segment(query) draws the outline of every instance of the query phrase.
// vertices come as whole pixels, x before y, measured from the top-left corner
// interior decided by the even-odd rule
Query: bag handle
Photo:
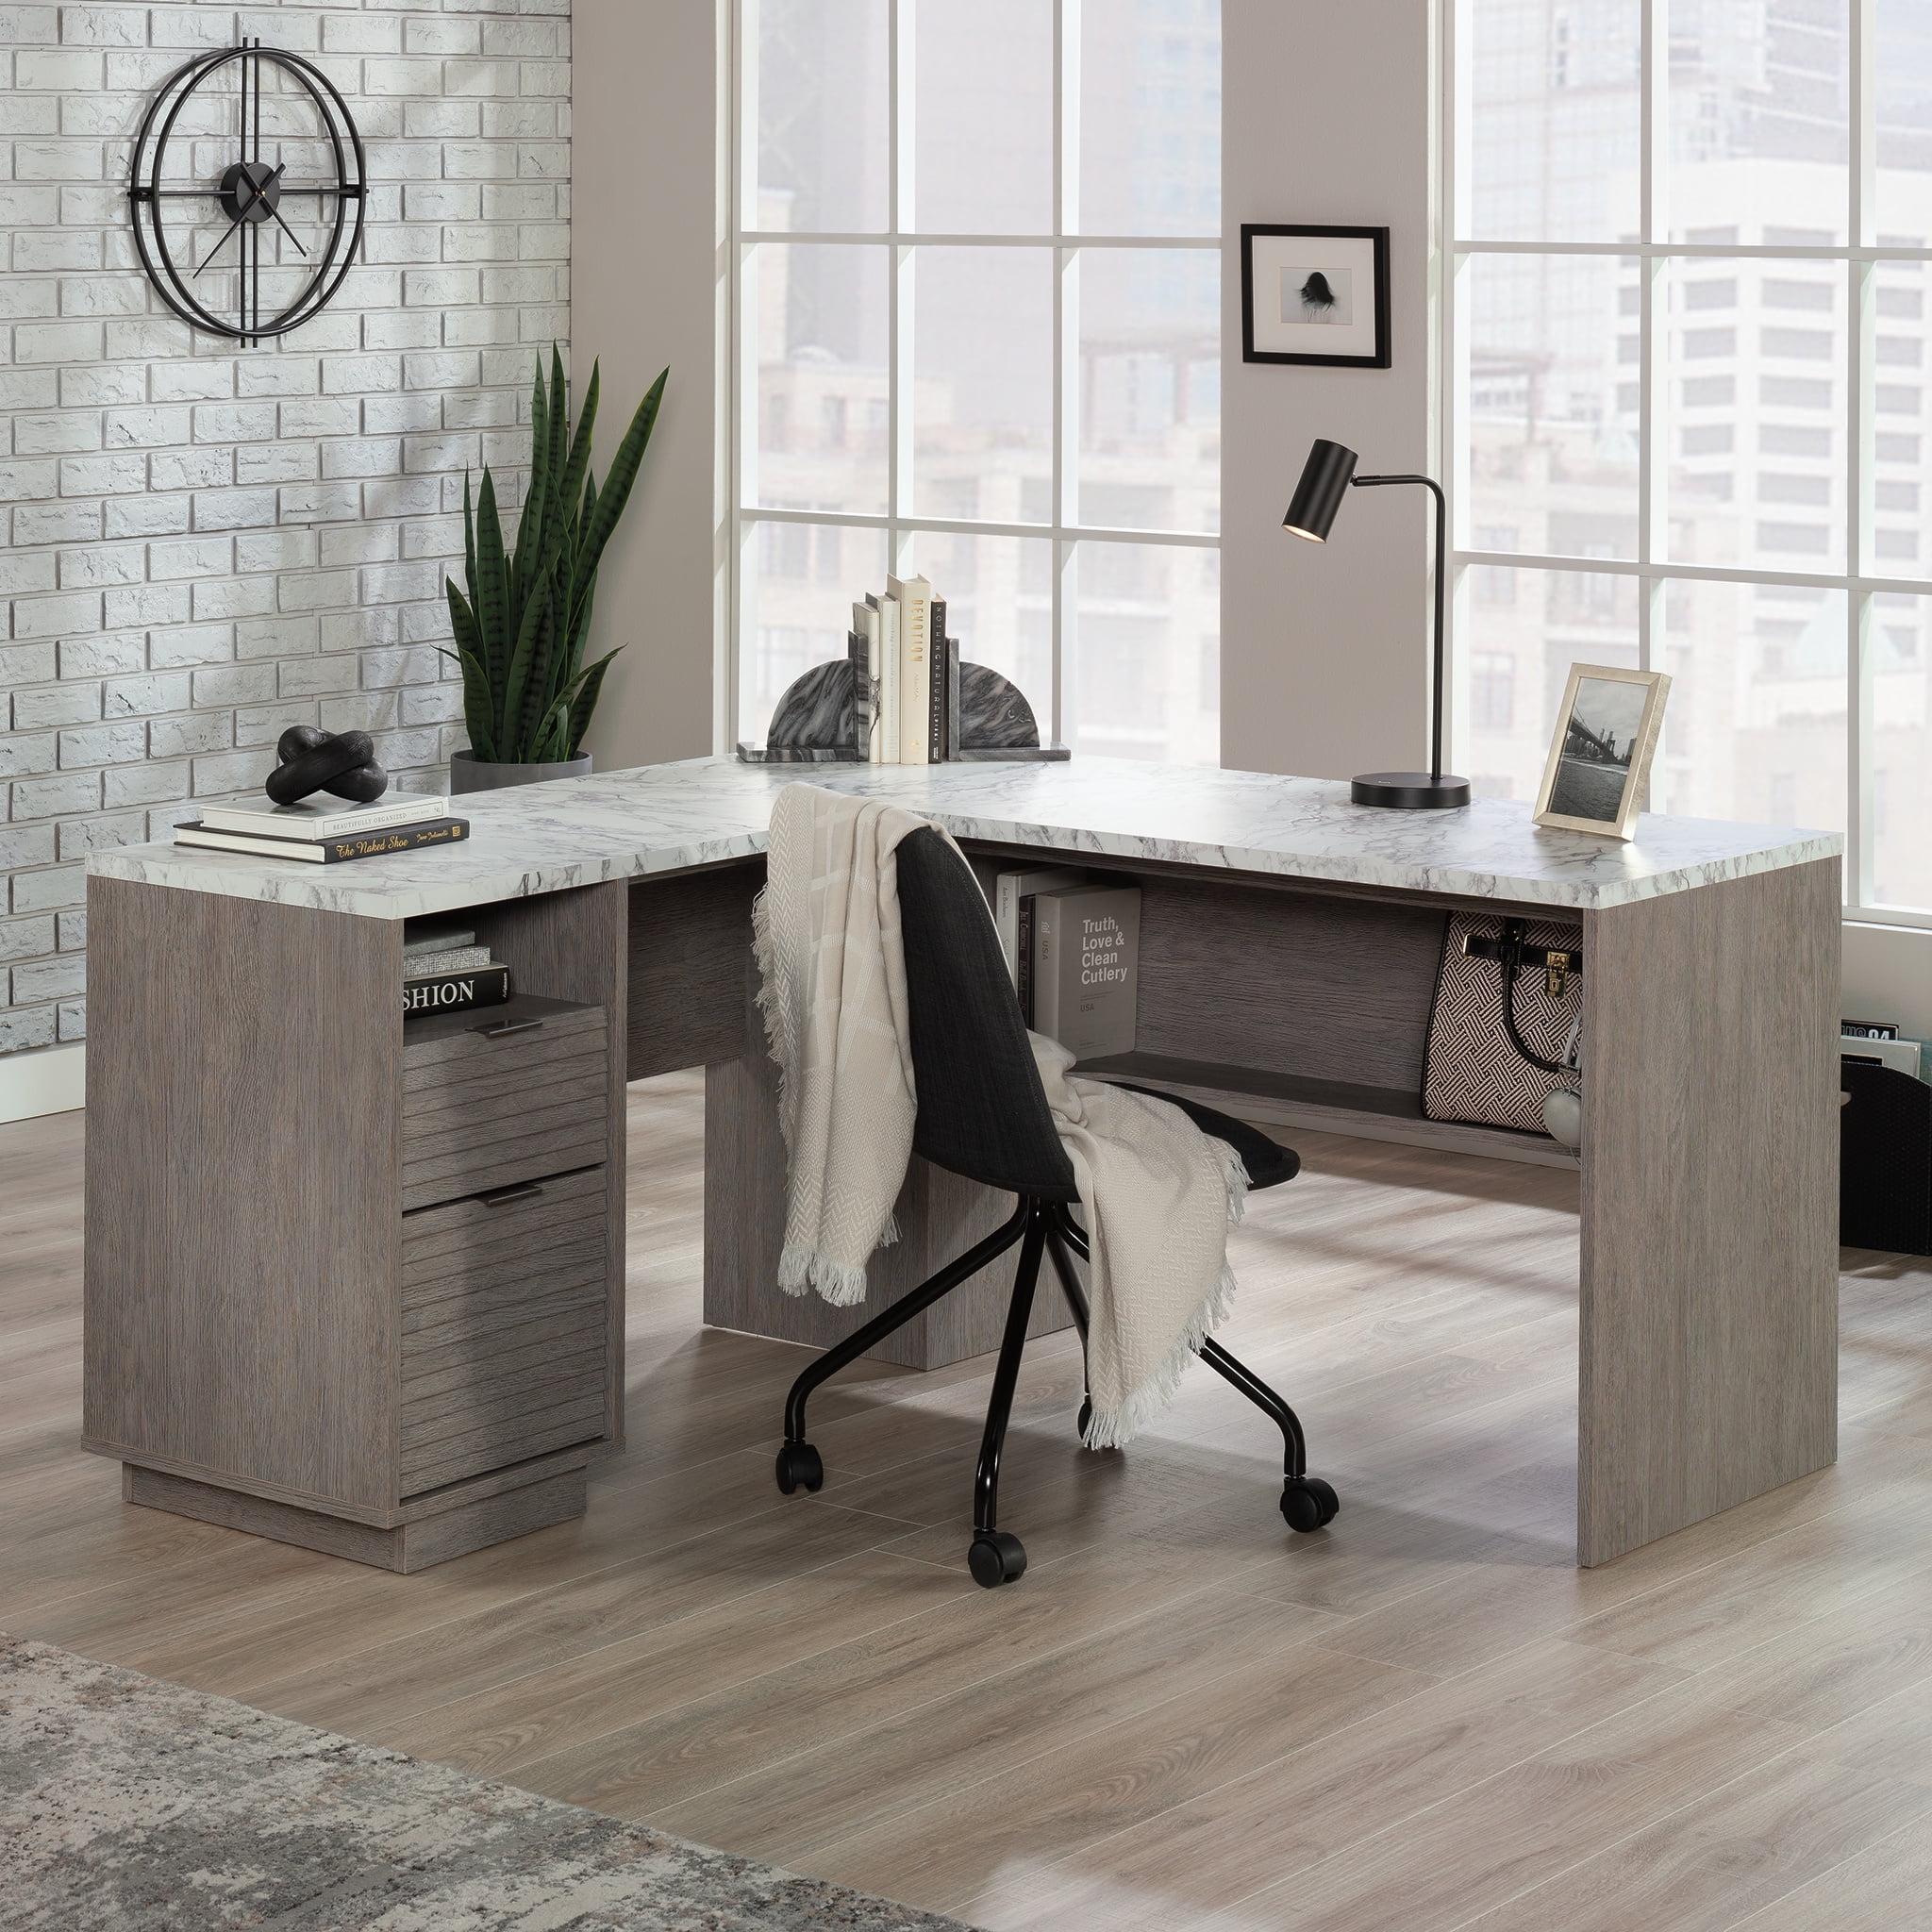
[[[1505,1028],[1512,1046],[1525,1060],[1541,1070],[1567,1079],[1574,1070],[1562,1064],[1547,1059],[1531,1049],[1519,1031],[1514,1010],[1516,975],[1523,962],[1526,933],[1524,921],[1507,920],[1497,950],[1502,984],[1502,1001]]]

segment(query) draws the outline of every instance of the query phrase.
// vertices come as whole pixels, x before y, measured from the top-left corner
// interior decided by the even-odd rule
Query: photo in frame
[[[1667,674],[1576,663],[1571,667],[1533,816],[1537,824],[1627,840],[1645,800],[1649,771],[1655,753],[1671,680]]]
[[[1391,368],[1389,227],[1246,224],[1241,229],[1241,253],[1243,360],[1252,362],[1372,368]]]

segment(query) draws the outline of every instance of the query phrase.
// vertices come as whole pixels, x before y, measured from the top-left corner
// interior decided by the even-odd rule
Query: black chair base
[[[1088,1242],[1066,1202],[1022,1195],[1014,1216],[999,1229],[816,1359],[796,1378],[786,1399],[784,1441],[776,1459],[776,1480],[781,1492],[815,1491],[823,1485],[823,1460],[806,1437],[806,1404],[815,1389],[1018,1242],[1022,1249],[996,1364],[974,1485],[974,1535],[967,1560],[973,1578],[988,1589],[1018,1580],[1027,1567],[1024,1548],[1017,1537],[997,1527],[997,1491],[1000,1462],[1042,1256],[1049,1257],[1085,1344],[1090,1310],[1071,1256],[1088,1258]],[[1196,1351],[1202,1359],[1275,1422],[1284,1439],[1284,1487],[1279,1508],[1290,1528],[1304,1534],[1323,1528],[1338,1512],[1340,1503],[1331,1485],[1307,1473],[1305,1435],[1293,1410],[1277,1392],[1210,1339]],[[1083,1398],[1079,1426],[1084,1439],[1091,1403]]]

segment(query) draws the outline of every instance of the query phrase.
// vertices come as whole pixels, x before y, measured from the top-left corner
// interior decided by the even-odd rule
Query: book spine
[[[457,1011],[506,1003],[509,995],[509,967],[496,965],[465,973],[436,974],[405,980],[402,991],[404,1015]]]
[[[853,627],[849,635],[855,668],[855,690],[863,693],[863,719],[868,728],[859,744],[860,755],[869,762],[879,762],[877,728],[878,670],[876,641],[876,610],[870,601],[860,600],[852,605]]]
[[[900,608],[900,651],[901,762],[922,764],[929,762],[929,736],[928,714],[930,707],[929,636],[930,604],[927,598],[915,592],[905,599]]]
[[[960,648],[958,641],[948,638],[945,644],[947,685],[947,758],[954,761],[960,757],[963,747],[963,730],[960,714]]]
[[[205,829],[244,836],[311,841],[363,835],[399,825],[409,826],[449,816],[448,798],[398,796],[388,804],[355,812],[308,817],[287,810],[273,811],[213,807],[204,809],[201,822]]]
[[[944,640],[945,600],[934,598],[929,604],[928,630],[929,691],[928,711],[928,760],[935,763],[947,761],[949,755],[947,741],[947,655]]]
[[[1136,1036],[1138,953],[1141,898],[1138,887],[1071,894],[1061,910],[1058,998],[1061,1043],[1080,1060],[1133,1051]]]
[[[851,736],[848,741],[858,750],[861,758],[869,760],[871,757],[872,699],[866,642],[862,635],[856,631],[848,633],[848,659],[851,669]]]
[[[404,959],[404,976],[409,979],[452,973],[472,972],[487,968],[493,964],[488,945],[447,949],[412,957],[406,952]]]
[[[452,818],[420,825],[322,841],[325,864],[412,851],[459,842],[468,837],[469,821]]]
[[[899,629],[897,601],[889,597],[879,603],[879,651],[881,669],[881,714],[883,725],[882,763],[901,763]]]
[[[1060,1039],[1060,898],[1054,892],[1042,892],[1034,905],[1034,1030],[1052,1040]]]
[[[1037,899],[1029,894],[1020,899],[1017,909],[1018,938],[1016,991],[1024,1023],[1029,1029],[1034,1028],[1036,1016],[1034,958],[1036,939],[1035,928]]]
[[[1018,940],[1019,899],[1017,890],[1017,874],[1006,873],[999,875],[995,881],[994,901],[995,924],[1009,977],[1017,990],[1020,981]]]

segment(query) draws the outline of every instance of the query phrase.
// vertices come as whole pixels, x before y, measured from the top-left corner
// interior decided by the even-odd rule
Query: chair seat
[[[1299,1171],[1299,1156],[1292,1150],[1278,1143],[1254,1126],[1209,1107],[1176,1094],[1116,1081],[1116,1086],[1169,1102],[1180,1108],[1202,1132],[1233,1147],[1247,1172],[1250,1191],[1270,1188],[1293,1178]]]

